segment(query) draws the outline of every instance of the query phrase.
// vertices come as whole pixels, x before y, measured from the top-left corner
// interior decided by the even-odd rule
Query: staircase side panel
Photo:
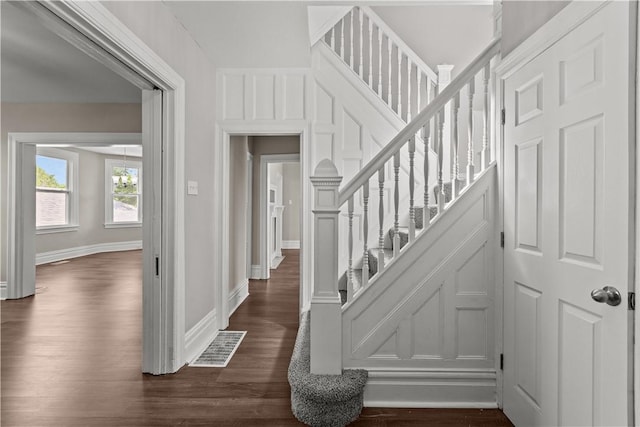
[[[448,404],[454,406],[477,405],[495,405],[496,380],[495,365],[495,305],[494,260],[496,227],[494,218],[497,186],[495,168],[492,167],[452,205],[450,209],[383,271],[380,277],[343,309],[343,364],[345,368],[365,368],[369,370],[368,402],[372,405],[379,404],[386,399],[395,406],[416,405],[423,406]]]

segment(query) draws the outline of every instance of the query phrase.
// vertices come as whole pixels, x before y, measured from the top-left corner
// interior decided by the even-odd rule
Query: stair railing
[[[359,78],[403,120],[409,122],[413,114],[419,112],[430,100],[437,85],[437,75],[371,8],[363,6],[352,8],[322,39],[344,62]]]
[[[474,182],[475,176],[489,167],[496,153],[489,134],[490,108],[489,89],[492,61],[499,53],[501,39],[494,39],[485,50],[444,89],[339,191],[341,178],[331,160],[324,159],[318,165],[311,180],[314,187],[314,286],[311,304],[311,372],[317,374],[336,374],[341,372],[342,355],[341,326],[341,301],[338,288],[338,250],[341,207],[347,204],[349,256],[347,292],[349,303],[375,279],[368,277],[368,251],[367,243],[369,216],[370,180],[374,180],[379,190],[377,274],[385,270],[384,243],[384,196],[385,170],[388,162],[392,162],[393,176],[394,239],[399,233],[399,159],[401,150],[409,150],[409,244],[416,238],[415,195],[413,182],[416,174],[414,158],[417,135],[422,134],[426,153],[431,148],[438,154],[436,164],[431,166],[429,156],[425,156],[422,170],[424,181],[422,231],[439,218],[464,190]],[[363,205],[362,219],[364,242],[362,268],[363,276],[359,285],[353,279],[353,212],[356,199]],[[445,108],[452,108],[452,177],[443,176],[443,133]],[[476,78],[482,84],[482,133],[480,143],[474,144],[474,103]],[[461,141],[458,129],[463,123],[458,114],[463,93],[467,98],[468,113],[466,119],[467,141]],[[461,177],[461,142],[466,144],[466,179]],[[437,183],[429,183],[429,171],[434,166],[436,170]],[[445,180],[450,182],[451,190],[448,203],[445,191]],[[475,160],[478,150],[480,161],[476,168]],[[393,256],[402,256],[402,252],[398,249]],[[431,203],[431,190],[436,200]],[[432,208],[436,217],[431,218]]]

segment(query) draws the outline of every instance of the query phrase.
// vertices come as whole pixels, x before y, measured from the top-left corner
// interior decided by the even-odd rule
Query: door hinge
[[[503,108],[501,111],[501,124],[504,125],[505,125],[506,121],[506,110]]]
[[[635,311],[635,292],[629,292],[628,295],[628,310],[633,311]]]
[[[504,236],[504,232],[501,232],[500,235],[500,247],[503,248],[504,248],[505,237]]]
[[[155,257],[155,274],[158,278],[159,276],[159,257]]]
[[[500,354],[500,370],[503,370],[504,368],[504,355],[502,354]]]

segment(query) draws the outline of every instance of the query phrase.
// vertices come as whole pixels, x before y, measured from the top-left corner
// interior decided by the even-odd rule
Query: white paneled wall
[[[268,121],[275,122],[308,120],[309,74],[307,69],[226,69],[220,71],[218,76],[219,88],[222,92],[222,101],[218,117],[226,122],[243,121]]]

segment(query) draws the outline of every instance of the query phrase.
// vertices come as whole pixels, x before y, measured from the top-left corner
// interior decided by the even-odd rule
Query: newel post
[[[341,301],[338,289],[338,244],[339,208],[338,204],[339,188],[342,179],[331,160],[325,159],[318,164],[311,179],[314,189],[314,276],[313,293],[311,303],[311,311],[310,330],[311,334],[310,347],[310,369],[312,374],[321,374],[338,375],[342,373],[342,352]]]

